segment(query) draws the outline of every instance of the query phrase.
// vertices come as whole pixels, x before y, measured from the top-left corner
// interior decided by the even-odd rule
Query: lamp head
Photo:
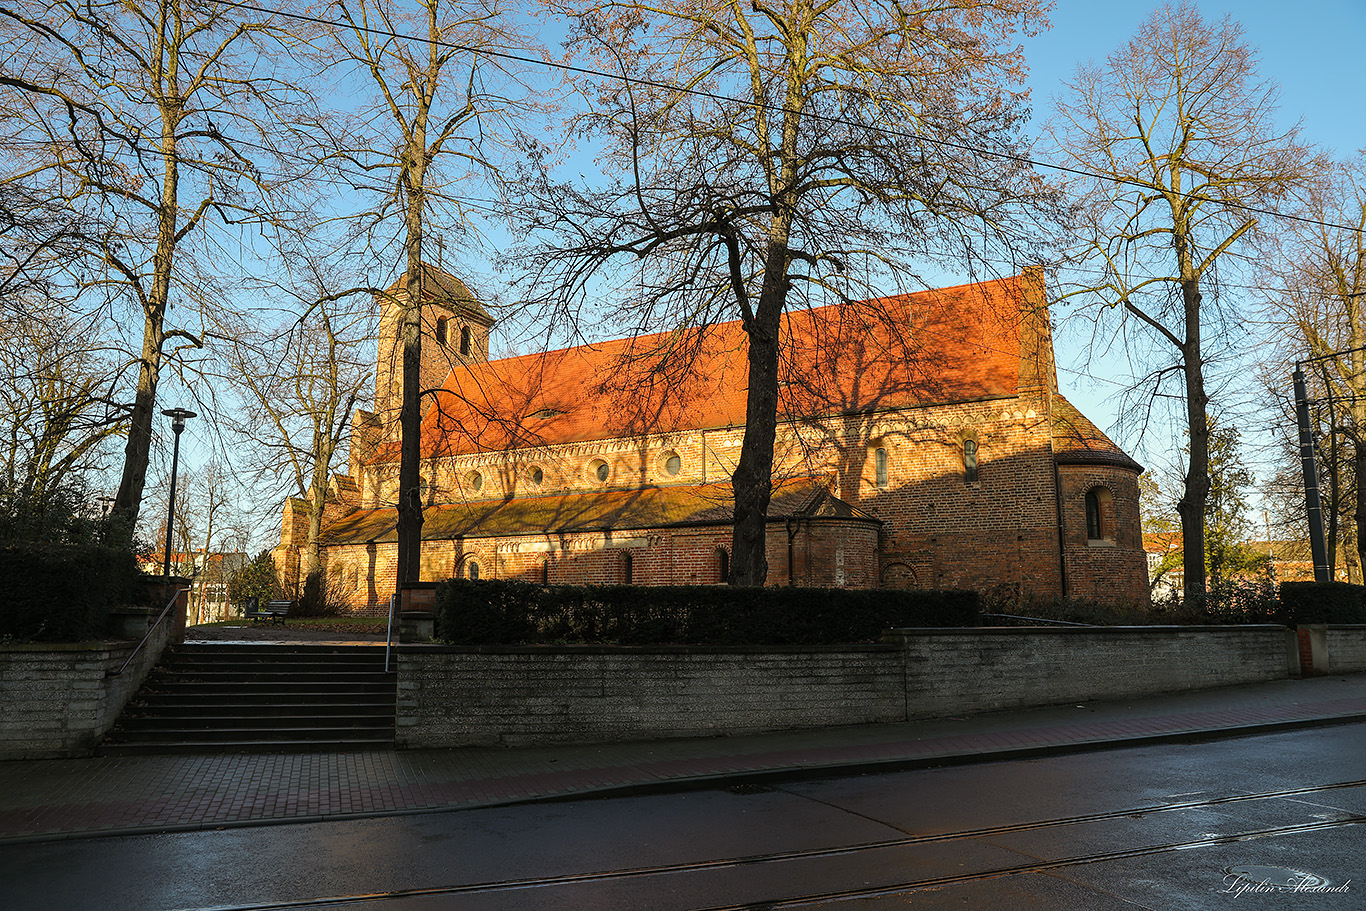
[[[172,429],[178,435],[182,432],[185,426],[185,420],[189,418],[197,417],[197,413],[181,408],[162,410],[163,415],[173,418]]]

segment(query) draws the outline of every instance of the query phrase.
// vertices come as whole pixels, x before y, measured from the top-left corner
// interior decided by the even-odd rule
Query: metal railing
[[[182,593],[189,591],[189,587],[185,587],[176,590],[156,620],[148,626],[147,631],[140,642],[132,651],[119,669],[106,672],[106,677],[118,676],[122,674],[147,642],[160,624],[166,617],[171,610]]]
[[[389,601],[389,606],[388,625],[386,639],[385,672],[388,673],[391,671],[391,660],[395,611],[399,596],[396,594],[392,594]]]
[[[1000,618],[1026,621],[1033,624],[1048,624],[1065,626],[1084,627],[1094,627],[1096,624],[1091,624],[1043,618],[1028,617],[1008,614],[990,613],[982,613],[980,617]]]

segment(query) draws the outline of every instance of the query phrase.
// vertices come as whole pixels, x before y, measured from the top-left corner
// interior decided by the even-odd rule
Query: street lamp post
[[[163,573],[164,577],[170,577],[170,569],[173,523],[174,521],[180,436],[184,429],[186,419],[196,417],[196,413],[180,408],[163,410],[163,415],[172,418],[172,427],[174,434],[173,458],[167,521]]]

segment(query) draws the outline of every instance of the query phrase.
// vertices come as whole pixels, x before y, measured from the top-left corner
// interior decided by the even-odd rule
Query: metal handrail
[[[979,616],[986,617],[996,617],[1009,619],[1030,621],[1035,623],[1082,627],[1094,627],[1096,624],[1091,624],[1043,618],[1028,617],[1008,614],[990,613],[984,613]]]
[[[117,676],[121,675],[148,640],[175,604],[181,594],[191,589],[187,586],[176,590],[158,617],[156,621],[149,625],[146,633],[142,639],[129,655],[123,664],[118,670],[105,672],[107,677]]]
[[[389,612],[386,640],[385,673],[391,672],[391,657],[393,633],[395,608],[398,598],[398,594],[392,594],[389,603]]]

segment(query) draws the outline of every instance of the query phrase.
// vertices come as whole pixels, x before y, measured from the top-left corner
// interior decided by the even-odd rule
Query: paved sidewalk
[[[489,806],[534,800],[730,785],[743,781],[895,769],[1043,755],[1124,745],[1233,736],[1329,723],[1366,721],[1366,675],[1283,681],[1148,698],[1004,712],[967,718],[754,735],[580,746],[326,753],[187,755],[2,762],[0,768],[0,844],[8,842],[327,820]]]

